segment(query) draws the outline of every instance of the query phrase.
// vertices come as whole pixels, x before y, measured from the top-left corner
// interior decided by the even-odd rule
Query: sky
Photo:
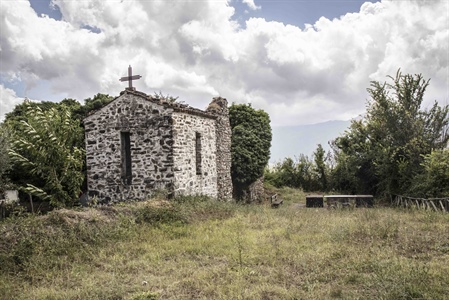
[[[425,106],[430,106],[436,99],[442,106],[449,103],[449,1],[443,0],[362,1],[356,0],[281,0],[277,1],[239,0],[106,0],[51,0],[0,0],[0,119],[25,97],[34,100],[59,101],[67,97],[81,101],[98,93],[116,96],[128,85],[117,79],[127,75],[128,65],[132,65],[134,73],[143,77],[133,83],[137,90],[150,94],[157,92],[177,97],[191,106],[204,109],[214,96],[222,96],[232,103],[248,103],[269,113],[273,127],[295,126],[356,118],[365,112],[368,95],[366,89],[373,80],[384,82],[400,68],[403,73],[421,74],[431,81],[425,97]]]

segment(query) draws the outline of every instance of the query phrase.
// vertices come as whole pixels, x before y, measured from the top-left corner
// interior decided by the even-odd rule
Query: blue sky
[[[449,2],[445,0],[423,1],[371,1],[347,0],[307,1],[209,0],[198,1],[90,0],[15,1],[1,0],[0,5],[0,119],[25,97],[35,100],[59,101],[66,97],[81,101],[100,92],[116,96],[127,86],[117,80],[126,74],[128,65],[132,65],[135,73],[143,77],[134,83],[138,90],[150,94],[160,91],[174,96],[195,107],[204,108],[214,96],[223,96],[231,102],[248,103],[269,113],[274,127],[295,126],[339,120],[349,120],[364,113],[367,99],[366,89],[372,80],[384,81],[400,68],[405,73],[422,73],[425,78],[432,78],[426,94],[425,106],[436,100],[443,104],[448,104],[449,68]]]
[[[45,14],[52,18],[57,19],[55,20],[60,20],[62,19],[62,15],[57,5],[52,5],[50,0],[32,0],[30,1],[29,1],[31,6],[34,10],[39,16],[43,14]]]
[[[240,1],[233,1],[229,3],[236,9],[236,13],[234,19],[238,21],[244,26],[244,22],[251,17],[263,18],[268,21],[275,21],[293,25],[303,28],[305,23],[314,24],[320,17],[325,17],[329,19],[337,18],[348,13],[359,12],[361,5],[366,2],[377,2],[375,1],[353,0],[286,0],[258,1],[256,0],[255,5],[261,8],[253,10],[248,7],[248,5]],[[50,0],[30,0],[31,6],[38,15],[45,14],[59,21],[63,17],[58,6],[52,6]]]
[[[237,9],[236,19],[243,23],[247,18],[252,17],[263,18],[268,21],[275,21],[293,25],[303,28],[305,23],[313,24],[322,17],[330,19],[337,18],[348,13],[359,12],[362,4],[366,2],[377,2],[375,1],[351,0],[345,0],[341,1],[337,0],[301,0],[297,1],[291,0],[280,0],[278,1],[256,1],[255,4],[261,7],[260,9],[250,10],[246,4],[239,2],[230,3]]]

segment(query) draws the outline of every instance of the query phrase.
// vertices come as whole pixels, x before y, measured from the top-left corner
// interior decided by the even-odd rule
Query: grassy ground
[[[409,211],[386,208],[336,210],[300,208],[296,203],[305,203],[305,194],[291,189],[277,190],[284,198],[284,205],[277,209],[272,209],[267,205],[244,206],[228,203],[219,203],[203,198],[197,199],[187,198],[168,203],[158,200],[112,207],[74,211],[61,210],[42,216],[12,218],[0,223],[0,299],[336,299],[447,299],[449,292],[449,214],[421,211]]]

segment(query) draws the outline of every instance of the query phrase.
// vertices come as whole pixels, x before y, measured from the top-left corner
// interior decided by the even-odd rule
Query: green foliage
[[[149,206],[144,206],[136,211],[136,222],[140,224],[143,223],[147,223],[152,225],[169,224],[175,225],[176,224],[183,224],[187,222],[186,218],[181,211],[179,211],[176,207],[170,206],[153,207]]]
[[[76,115],[79,115],[81,119],[82,119],[88,115],[91,111],[100,109],[101,108],[109,103],[113,100],[114,100],[114,97],[107,95],[109,94],[104,94],[98,93],[92,98],[88,98],[84,100],[85,103],[83,107],[82,105],[78,111],[76,111]]]
[[[15,182],[24,192],[50,202],[54,206],[70,206],[77,200],[84,177],[82,170],[84,162],[84,149],[79,147],[83,138],[83,132],[78,120],[72,118],[71,111],[66,106],[62,105],[57,108],[51,108],[45,111],[38,106],[25,104],[19,124],[9,121],[6,125],[10,125],[13,142],[9,154],[14,166],[18,178]]]
[[[232,144],[231,148],[232,158],[232,162],[231,173],[236,195],[238,199],[244,190],[252,183],[262,176],[269,159],[270,155],[271,140],[272,136],[270,124],[270,119],[268,114],[262,110],[256,110],[249,105],[241,104],[232,104],[229,109],[230,121],[232,132]]]
[[[354,171],[357,167],[357,162],[355,159],[351,159],[347,153],[343,152],[339,152],[336,156],[335,167],[331,169],[330,180],[331,189],[336,190],[348,194],[354,194],[358,191],[370,191],[369,186],[364,187],[360,187],[359,184],[364,183],[355,176]]]
[[[449,149],[444,149],[442,150],[438,150],[432,151],[432,153],[424,156],[424,160],[422,164],[424,171],[413,179],[414,180],[411,191],[412,195],[420,196],[426,198],[449,197]]]
[[[265,182],[279,188],[284,186],[289,187],[299,187],[300,185],[298,181],[297,171],[296,164],[290,157],[286,157],[281,163],[277,163],[274,167],[266,167],[264,176]]]
[[[321,144],[318,144],[311,160],[307,155],[301,154],[295,161],[289,157],[284,159],[281,163],[276,164],[272,169],[268,168],[265,173],[265,180],[276,187],[285,187],[300,188],[307,192],[318,191],[328,191],[328,186],[329,168],[327,164],[327,155]]]
[[[395,77],[388,77],[394,82],[388,83],[371,82],[371,87],[367,89],[371,97],[368,103],[366,116],[361,120],[353,121],[349,130],[335,141],[336,150],[336,165],[333,176],[336,181],[335,185],[337,189],[353,190],[360,193],[395,193],[404,194],[411,190],[416,175],[423,173],[423,166],[424,156],[430,154],[434,150],[446,147],[449,137],[447,133],[449,121],[449,106],[440,107],[436,102],[428,111],[421,108],[425,91],[429,84],[421,75],[402,75],[399,70]],[[341,180],[342,176],[346,176],[346,181]]]
[[[24,191],[37,197],[51,201],[53,205],[71,205],[78,197],[79,190],[78,184],[80,180],[85,183],[84,173],[85,169],[84,162],[84,131],[81,121],[93,110],[97,110],[111,102],[114,98],[108,95],[99,93],[92,98],[85,99],[85,105],[81,105],[78,100],[67,98],[58,103],[45,101],[41,102],[25,101],[15,107],[13,111],[7,114],[3,126],[14,135],[14,139],[18,139],[15,148],[11,153],[15,158],[7,178],[3,178],[1,182],[8,180],[17,185]],[[6,131],[2,130],[0,141],[0,156],[6,152],[2,148],[6,135]],[[0,163],[0,177],[4,166],[8,165],[8,159],[2,159]],[[55,191],[60,191],[59,195],[48,196]],[[81,173],[77,170],[81,164],[82,168]],[[49,170],[59,170],[53,173]],[[55,160],[63,158],[61,162]],[[32,114],[37,111],[36,117]]]
[[[10,145],[10,141],[9,132],[5,126],[1,125],[0,126],[0,192],[6,188],[8,180],[6,176],[6,173],[10,170],[11,166],[11,165],[8,153]]]
[[[37,107],[44,111],[48,110],[52,108],[56,108],[58,105],[57,103],[48,101],[36,102],[32,102],[26,98],[25,101],[20,104],[16,105],[13,111],[6,114],[4,124],[8,124],[9,130],[19,130],[21,121],[26,121],[26,115],[25,117],[26,112],[30,107],[37,108]]]
[[[318,190],[322,191],[326,191],[327,189],[327,173],[326,157],[325,152],[321,144],[318,144],[317,148],[313,155],[314,158],[315,168],[314,170],[317,177],[317,180],[319,184],[319,186]]]
[[[173,103],[178,102],[178,96],[175,97],[170,95],[169,94],[165,95],[160,91],[154,93],[153,97],[164,102],[166,102]]]

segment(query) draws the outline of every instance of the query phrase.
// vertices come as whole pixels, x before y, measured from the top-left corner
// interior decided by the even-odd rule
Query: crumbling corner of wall
[[[218,186],[217,197],[220,200],[228,200],[232,199],[233,191],[233,186],[231,176],[231,137],[232,133],[230,125],[228,105],[228,101],[224,98],[220,97],[214,97],[206,110],[207,112],[217,116],[216,123],[216,130],[217,134],[216,136],[217,152],[216,156],[217,168],[217,188]]]

